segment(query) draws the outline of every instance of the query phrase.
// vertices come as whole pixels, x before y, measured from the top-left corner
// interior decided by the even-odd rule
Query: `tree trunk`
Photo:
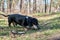
[[[50,7],[49,12],[51,12],[52,0],[50,2]]]
[[[22,0],[20,0],[20,13],[22,9]]]
[[[1,1],[3,0],[0,0],[0,12],[1,10]]]
[[[31,13],[31,0],[29,0],[29,13]]]
[[[10,13],[11,13],[12,1],[13,0],[9,0],[9,5]]]
[[[47,7],[46,2],[47,4],[46,0],[45,1],[45,12],[46,14]]]
[[[15,10],[15,5],[14,7],[15,3],[15,0],[12,0],[12,10],[11,8],[12,12],[13,14]]]
[[[33,0],[33,12],[36,13],[36,0]]]
[[[7,14],[9,11],[9,0],[7,0]]]
[[[4,12],[4,0],[2,2],[2,12]]]

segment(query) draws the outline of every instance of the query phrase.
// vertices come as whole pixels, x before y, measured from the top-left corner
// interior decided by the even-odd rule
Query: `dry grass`
[[[46,25],[40,26],[42,28],[39,30],[29,30],[25,33],[27,34],[21,35],[17,35],[16,34],[15,39],[11,33],[10,35],[11,32],[9,31],[14,30],[18,29],[16,30],[20,29],[19,30],[22,28],[18,27],[13,27],[13,25],[10,29],[7,25],[7,23],[4,23],[7,21],[5,20],[2,21],[2,19],[0,19],[1,23],[0,21],[0,25],[3,25],[1,27],[4,29],[0,30],[0,40],[56,40],[60,38],[60,18],[59,20],[60,15],[55,15],[43,16],[39,16],[35,15],[34,17],[38,19],[40,22],[39,21],[40,25],[45,23],[48,23]],[[7,35],[2,35],[5,34]],[[3,22],[3,23],[2,24],[2,22]],[[4,25],[5,25],[5,26],[4,27]],[[53,29],[50,29],[51,28]]]

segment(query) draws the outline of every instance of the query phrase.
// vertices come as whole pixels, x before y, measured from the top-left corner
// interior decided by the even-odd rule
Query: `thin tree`
[[[45,14],[47,9],[47,3],[46,5],[47,1],[45,0]]]
[[[49,12],[51,12],[52,2],[54,0],[50,0],[50,7]]]
[[[31,0],[29,0],[29,14],[31,11]]]
[[[4,0],[2,2],[2,12],[4,12]]]
[[[13,0],[9,0],[9,5],[10,13],[11,13],[12,1]]]
[[[1,1],[3,0],[0,0],[0,12],[1,10]]]
[[[20,0],[20,13],[22,9],[22,0]]]
[[[8,0],[7,1],[7,14],[9,11],[9,5],[10,1]]]
[[[15,0],[12,0],[12,11],[14,14],[15,8]]]
[[[35,14],[36,10],[36,0],[33,0],[33,11]]]

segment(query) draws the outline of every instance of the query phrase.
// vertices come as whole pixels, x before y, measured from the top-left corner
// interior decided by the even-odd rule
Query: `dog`
[[[20,26],[25,26],[23,27],[30,29],[28,28],[40,29],[38,22],[39,21],[35,18],[31,17],[18,14],[12,14],[8,15],[0,14],[1,15],[5,16],[3,17],[8,17],[8,24],[10,28],[11,26],[11,24],[12,22],[15,27],[18,23]]]

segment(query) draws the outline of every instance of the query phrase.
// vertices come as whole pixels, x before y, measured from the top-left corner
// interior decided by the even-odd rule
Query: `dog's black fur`
[[[39,28],[38,24],[39,26],[38,21],[36,18],[33,18],[31,17],[18,14],[14,14],[8,15],[0,14],[1,15],[6,16],[4,17],[8,17],[8,24],[10,28],[12,22],[14,26],[18,24],[27,28],[32,28],[33,25],[37,25],[36,26],[38,30]],[[30,27],[27,27],[28,26]]]

